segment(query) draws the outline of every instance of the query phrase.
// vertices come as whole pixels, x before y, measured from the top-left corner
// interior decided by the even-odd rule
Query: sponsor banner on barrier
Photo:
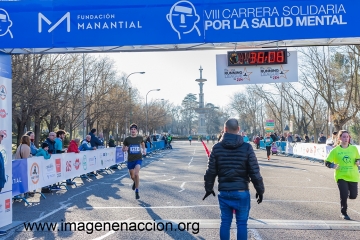
[[[31,191],[35,190],[44,186],[46,186],[46,184],[44,184],[43,175],[44,174],[42,166],[42,162],[45,161],[43,157],[33,157],[27,159],[28,163],[28,168],[27,172],[28,176],[28,190]]]
[[[124,156],[124,152],[122,151],[122,147],[116,147],[116,161],[117,165],[119,163],[121,163],[125,161]]]
[[[16,169],[16,171],[13,171],[12,180],[12,196],[14,196],[18,195],[22,193],[28,192],[28,176],[27,172],[28,168],[27,163],[28,163],[27,159],[18,159],[20,160],[16,160],[12,161],[13,169]]]
[[[9,192],[2,192],[2,194],[0,194],[0,227],[8,225],[12,223],[12,195],[11,191],[7,191]]]
[[[57,156],[55,155],[57,154],[53,154],[50,159],[44,160],[42,160],[42,172],[43,184],[48,185],[50,185],[56,182],[57,180],[56,167],[55,160]]]
[[[78,153],[73,153],[61,154],[65,157],[62,158],[62,172],[64,176],[62,180],[67,179],[68,179],[79,176],[83,173],[81,170],[81,160],[83,156],[82,152]]]
[[[5,174],[7,181],[4,187],[0,193],[0,205],[2,206],[0,209],[0,227],[11,224],[12,220],[12,203],[11,199],[12,195],[11,190],[12,192],[12,139],[11,135],[12,131],[12,81],[11,60],[11,56],[0,53],[0,124],[0,134],[4,136],[0,145],[0,152],[4,158],[5,170]],[[1,28],[0,26],[0,40],[1,38]],[[0,44],[1,46],[2,41],[1,39]],[[0,20],[1,18],[1,12],[0,14]],[[1,22],[0,25],[3,26]]]
[[[82,166],[84,171],[89,172],[95,171],[99,169],[97,163],[98,163],[99,155],[98,151],[86,151],[82,161]]]
[[[293,154],[295,155],[323,160],[326,159],[327,156],[333,147],[328,145],[323,144],[307,143],[296,143],[293,147]]]
[[[100,156],[100,168],[104,168],[109,167],[115,164],[115,160],[116,152],[115,154],[116,149],[114,148],[109,148],[107,149],[103,149],[99,150]]]

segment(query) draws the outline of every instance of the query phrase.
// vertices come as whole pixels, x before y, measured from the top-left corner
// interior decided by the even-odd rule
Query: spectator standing
[[[110,135],[109,144],[108,142],[109,147],[116,147],[115,141],[113,137],[113,136]]]
[[[79,138],[75,138],[75,139],[70,141],[67,151],[67,153],[71,153],[71,152],[75,153],[79,153],[80,152],[79,147],[80,140]]]
[[[34,140],[35,136],[34,133],[31,131],[29,131],[25,134],[28,135],[30,138],[30,145],[31,155],[34,156],[35,156],[38,150],[38,149],[35,145],[34,143],[35,139]]]
[[[172,138],[172,137],[169,133],[167,139],[169,148],[172,149],[172,144],[171,146]]]
[[[75,138],[75,139],[70,141],[67,151],[67,153],[80,153],[79,146],[80,140],[79,138]],[[67,179],[66,182],[67,185],[72,185],[76,184],[70,179]]]
[[[28,135],[24,135],[21,137],[20,144],[16,150],[15,159],[24,159],[29,158],[31,157],[30,142],[30,137]]]
[[[281,133],[280,140],[281,141],[283,141],[281,142],[286,141],[285,136],[282,134]]]
[[[91,135],[87,135],[85,140],[83,140],[83,142],[81,144],[79,148],[80,151],[95,150],[96,150],[96,147],[95,146],[91,146],[91,139],[92,139]]]
[[[65,153],[65,151],[63,149],[63,141],[65,137],[66,132],[63,130],[58,130],[56,133],[56,137],[54,141],[55,143],[55,152],[53,153]]]
[[[56,153],[55,146],[55,139],[56,135],[55,132],[50,132],[47,139],[43,142],[46,142],[47,143],[49,148],[48,151],[50,154],[54,154]]]
[[[246,143],[250,142],[249,141],[249,139],[246,132],[242,132],[243,141]]]
[[[256,149],[259,149],[260,147],[260,138],[258,134],[255,138],[254,142],[256,145]]]
[[[95,147],[95,149],[99,147],[97,146],[103,146],[103,142],[100,141],[98,137],[95,136],[96,130],[95,128],[91,130],[89,134],[91,138],[90,140],[90,144],[92,148]],[[83,140],[82,144],[83,144],[85,140]]]
[[[50,159],[51,157],[51,156],[48,152],[48,144],[45,142],[43,142],[41,148],[38,149],[36,156],[43,156],[45,160]]]
[[[291,143],[294,142],[293,137],[291,132],[289,132],[287,138],[287,142]]]
[[[218,198],[221,214],[220,235],[220,239],[230,239],[230,228],[233,216],[233,210],[235,210],[237,230],[237,239],[247,239],[248,234],[247,229],[247,224],[250,208],[250,203],[249,182],[252,182],[256,191],[256,196],[258,204],[262,202],[263,196],[265,190],[257,159],[250,143],[244,143],[242,136],[238,135],[239,129],[238,121],[235,119],[228,119],[225,124],[223,137],[220,142],[214,145],[208,161],[208,165],[204,177],[205,189],[206,193],[203,200],[207,198],[211,194],[215,196],[213,188],[216,177],[218,177],[218,189],[219,191]]]
[[[310,138],[306,135],[304,137],[305,141],[303,142],[308,143],[310,142]]]
[[[337,131],[333,132],[331,138],[327,139],[326,143],[327,145],[335,147],[337,144],[337,132],[335,132]]]
[[[324,133],[320,133],[319,137],[320,136],[318,139],[318,143],[321,144],[326,144],[326,137],[322,134]]]
[[[103,134],[104,133],[99,133],[98,138],[101,143],[102,144],[100,144],[96,146],[98,148],[96,149],[105,148],[105,140]]]

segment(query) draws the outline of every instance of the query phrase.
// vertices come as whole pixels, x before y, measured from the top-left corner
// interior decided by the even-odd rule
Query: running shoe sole
[[[132,186],[132,190],[135,190],[135,181]]]
[[[136,199],[140,199],[139,193],[137,192],[135,192],[135,197]]]

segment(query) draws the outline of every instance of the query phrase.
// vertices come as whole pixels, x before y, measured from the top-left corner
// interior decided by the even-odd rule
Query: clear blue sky
[[[106,55],[115,60],[118,70],[129,74],[133,72],[138,72],[145,71],[145,74],[132,74],[129,78],[133,86],[137,88],[145,101],[145,95],[149,90],[160,88],[160,92],[152,92],[148,94],[148,101],[156,99],[163,98],[175,104],[180,105],[184,97],[189,93],[199,93],[199,88],[198,83],[194,81],[200,77],[200,73],[199,69],[201,64],[203,71],[203,78],[208,79],[204,86],[205,103],[213,103],[215,106],[224,107],[228,104],[232,95],[236,92],[243,91],[246,86],[233,85],[235,86],[216,86],[216,54],[226,54],[227,50],[215,50],[203,51],[160,52],[148,52],[110,53]]]

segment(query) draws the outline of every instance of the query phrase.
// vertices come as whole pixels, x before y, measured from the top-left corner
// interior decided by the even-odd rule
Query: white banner
[[[115,164],[116,158],[116,148],[108,148],[106,149],[92,150],[75,153],[53,154],[50,159],[46,160],[42,157],[34,157],[27,159],[28,166],[28,170],[27,174],[28,178],[28,187],[29,191],[41,188],[58,182],[62,182],[67,179],[71,179],[87,173],[101,169],[107,168]]]
[[[227,54],[216,55],[217,84],[218,85],[229,85],[252,84],[266,84],[270,83],[293,82],[298,82],[298,70],[297,51],[288,51],[288,63],[279,65],[268,65],[246,66],[228,66]]]
[[[3,156],[5,164],[5,173],[7,180],[4,187],[0,193],[0,227],[8,225],[12,223],[12,91],[11,68],[11,55],[0,54],[0,134],[5,135],[0,145],[0,151]]]
[[[293,154],[296,155],[300,156],[313,158],[321,160],[325,160],[327,156],[333,147],[325,144],[305,143],[296,143],[293,148]]]
[[[35,190],[41,187],[45,186],[47,181],[44,181],[45,177],[43,175],[46,173],[43,171],[42,162],[43,162],[47,161],[42,157],[33,157],[27,159],[28,168],[27,172],[28,176],[28,190],[31,191]]]

